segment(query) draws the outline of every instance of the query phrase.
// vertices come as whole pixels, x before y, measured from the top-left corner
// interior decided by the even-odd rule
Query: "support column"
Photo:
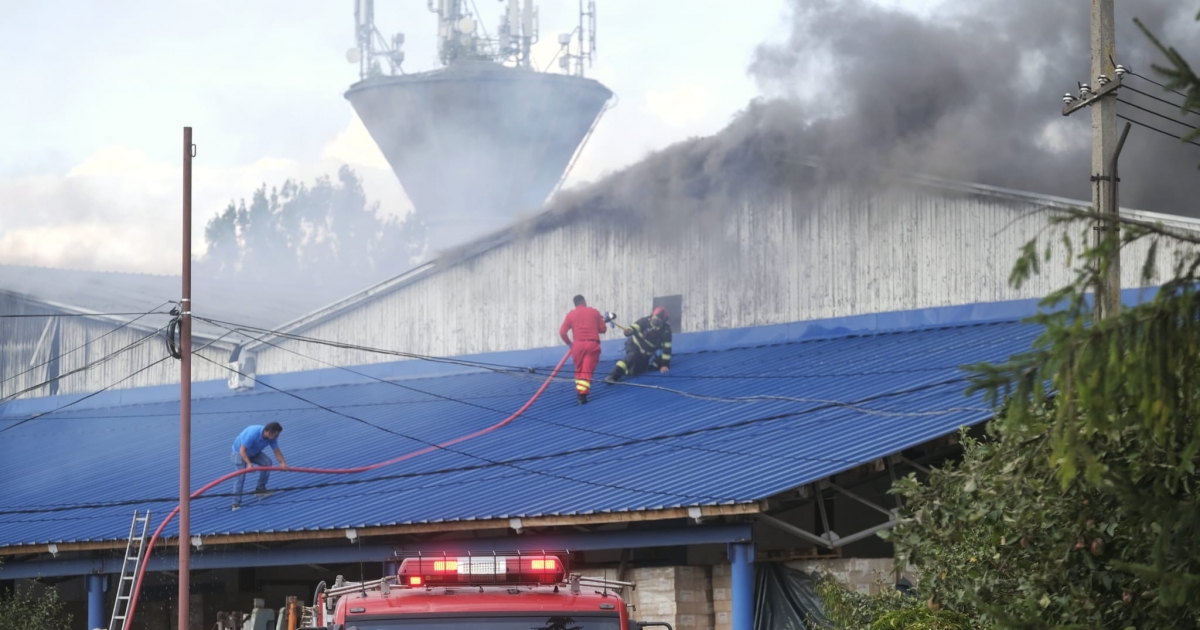
[[[103,620],[104,616],[106,599],[104,594],[107,589],[107,576],[102,574],[92,574],[85,576],[88,596],[88,630],[107,627]]]
[[[755,578],[754,571],[755,549],[753,542],[737,542],[728,544],[728,555],[731,565],[731,605],[732,609],[731,620],[732,630],[753,630],[754,614],[754,590]]]

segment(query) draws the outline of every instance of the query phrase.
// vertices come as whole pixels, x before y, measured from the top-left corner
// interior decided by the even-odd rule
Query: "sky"
[[[369,198],[379,201],[384,212],[402,216],[411,209],[399,183],[342,94],[357,78],[357,66],[347,62],[346,51],[354,45],[352,3],[347,0],[212,0],[202,3],[120,0],[97,3],[56,0],[19,3],[5,0],[0,34],[0,94],[0,213],[0,263],[167,274],[179,273],[182,127],[193,126],[197,153],[194,165],[194,253],[203,254],[203,225],[232,200],[248,198],[259,185],[278,186],[289,178],[309,181],[348,163],[360,173]],[[716,133],[762,91],[747,70],[760,43],[785,40],[791,27],[787,0],[598,0],[598,49],[590,75],[617,93],[618,104],[604,116],[566,183],[567,187],[594,180],[682,139]],[[408,72],[436,69],[435,18],[422,0],[376,0],[376,24],[383,33],[405,32]],[[577,22],[577,0],[539,0],[542,43],[535,51],[534,62],[546,66],[557,49],[555,34],[571,30]],[[494,0],[478,0],[485,27],[494,28],[501,6]],[[877,0],[883,4],[923,13],[933,4],[925,0]]]

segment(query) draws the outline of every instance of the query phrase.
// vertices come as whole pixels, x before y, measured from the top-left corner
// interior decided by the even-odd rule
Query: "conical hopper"
[[[346,95],[394,170],[422,220],[429,226],[429,244],[435,252],[506,225],[516,214],[538,209],[559,181],[575,151],[612,93],[596,81],[579,77],[540,73],[485,63],[460,63],[440,70],[419,74],[371,78],[351,86]]]

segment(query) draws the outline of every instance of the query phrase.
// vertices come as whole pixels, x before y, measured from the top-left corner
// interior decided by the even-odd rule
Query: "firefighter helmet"
[[[669,311],[664,307],[660,306],[653,309],[652,315],[659,318],[664,321],[669,321]]]

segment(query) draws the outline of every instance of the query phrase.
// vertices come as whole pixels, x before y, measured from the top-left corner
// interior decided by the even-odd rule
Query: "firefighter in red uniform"
[[[585,404],[590,391],[593,374],[601,353],[600,334],[607,332],[606,320],[597,310],[587,305],[585,298],[581,295],[575,295],[574,300],[575,308],[567,314],[560,328],[560,336],[564,342],[570,346],[575,369],[575,380],[579,404]],[[572,331],[573,340],[567,335],[568,331]]]

